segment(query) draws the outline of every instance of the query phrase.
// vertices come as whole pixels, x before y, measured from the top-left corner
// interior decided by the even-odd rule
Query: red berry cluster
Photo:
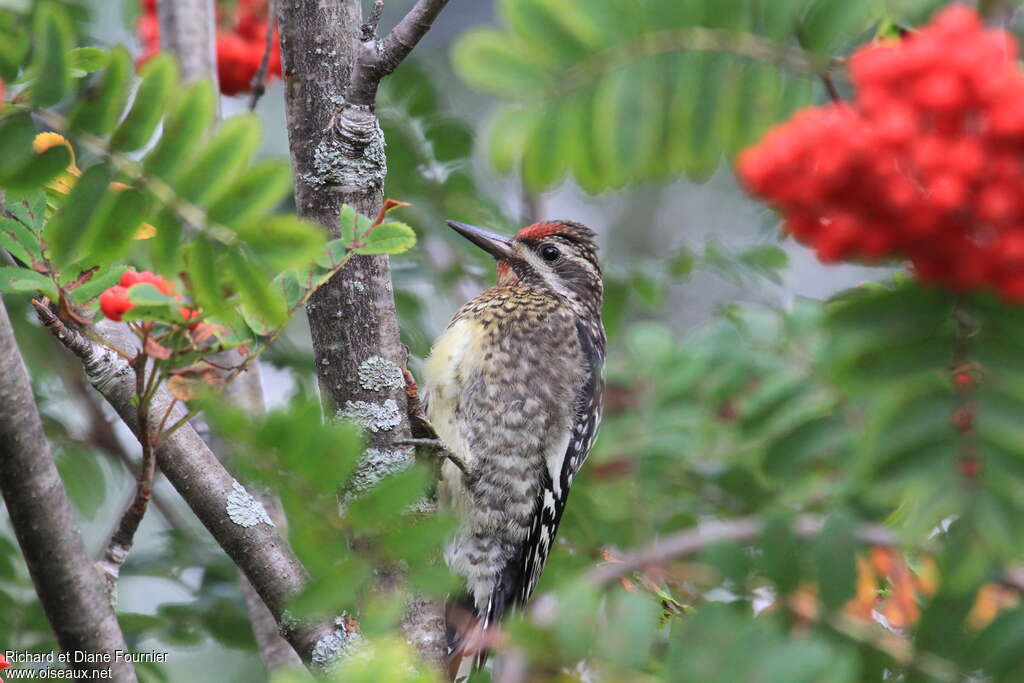
[[[1010,300],[1024,301],[1024,81],[1018,69],[1016,40],[1004,30],[985,30],[975,10],[955,4],[939,13],[927,27],[898,41],[874,43],[861,48],[850,58],[850,76],[857,89],[855,100],[802,110],[739,156],[738,175],[750,192],[775,204],[783,214],[787,229],[796,239],[813,247],[821,261],[861,260],[871,262],[893,257],[910,260],[919,280],[942,284],[958,291],[993,288]]]
[[[162,293],[169,296],[174,293],[174,285],[161,276],[148,271],[136,271],[128,270],[123,273],[118,285],[113,286],[104,291],[99,298],[100,308],[106,318],[116,321],[121,321],[125,313],[135,307],[135,303],[130,300],[129,295],[130,288],[139,284],[150,284]],[[186,324],[201,314],[198,310],[183,307],[178,309],[183,319]],[[189,330],[194,330],[203,323],[197,322],[189,324]]]
[[[267,0],[238,0],[230,13],[218,2],[217,7],[217,22],[218,28],[216,46],[219,85],[222,94],[231,95],[249,91],[264,54],[268,21]],[[138,22],[137,30],[144,49],[140,64],[160,51],[160,37],[156,6],[156,0],[141,0],[143,12]],[[279,42],[275,26],[268,61],[267,78],[280,77],[282,72]]]

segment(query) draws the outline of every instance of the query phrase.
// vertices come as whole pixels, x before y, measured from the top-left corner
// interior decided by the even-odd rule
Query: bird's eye
[[[545,261],[549,262],[553,262],[559,258],[561,254],[559,248],[549,245],[547,245],[541,248],[540,254]]]

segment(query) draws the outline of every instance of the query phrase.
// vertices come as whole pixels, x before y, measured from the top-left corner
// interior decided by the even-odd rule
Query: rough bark
[[[6,309],[0,299],[0,459],[0,487],[10,519],[41,603],[62,650],[68,652],[109,653],[113,660],[108,664],[81,663],[78,667],[112,672],[112,681],[136,681],[135,672],[130,664],[114,661],[116,651],[127,652],[127,646],[99,575],[87,553],[43,431],[26,370],[19,353]]]
[[[360,0],[322,0],[316,3],[279,0],[277,8],[284,76],[289,144],[295,172],[295,194],[298,214],[322,224],[332,237],[338,237],[338,214],[345,203],[372,219],[381,208],[386,167],[383,135],[373,107],[379,79],[392,72],[420,39],[447,0],[420,0],[386,37],[378,40],[379,1],[368,23],[363,26]],[[351,418],[366,428],[370,447],[361,467],[376,478],[409,466],[413,460],[413,448],[398,443],[411,437],[402,373],[408,353],[400,340],[388,256],[357,256],[312,296],[306,306],[322,400],[328,415]],[[407,613],[402,629],[427,661],[441,661],[444,623],[438,605],[417,601]]]
[[[287,614],[287,602],[307,584],[308,574],[285,541],[264,508],[228,472],[192,427],[187,423],[162,442],[156,453],[159,467],[221,547],[244,573],[274,617],[280,631],[306,664],[322,668],[337,657],[345,641],[344,627],[330,622],[312,623],[298,622]],[[136,411],[132,403],[135,379],[133,370],[124,358],[72,328],[66,326],[41,304],[37,309],[40,319],[60,341],[82,361],[86,377],[137,435]],[[94,328],[115,347],[130,348],[132,342],[123,335],[131,334],[120,325],[103,322]],[[167,391],[160,389],[153,398],[153,414],[163,414],[173,399]],[[180,405],[169,419],[172,423],[185,413]]]

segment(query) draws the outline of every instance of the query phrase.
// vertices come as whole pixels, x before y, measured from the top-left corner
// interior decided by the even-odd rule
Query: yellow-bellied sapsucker
[[[568,220],[529,225],[511,238],[459,223],[448,224],[497,260],[497,283],[464,305],[435,344],[425,368],[424,399],[426,414],[440,438],[466,471],[446,460],[438,497],[456,513],[460,526],[445,555],[451,569],[466,579],[468,596],[448,608],[449,655],[456,668],[465,653],[468,629],[482,631],[529,598],[552,547],[572,483],[595,438],[601,414],[605,339],[601,316],[603,285],[593,230]],[[486,655],[480,652],[475,661],[481,665]]]

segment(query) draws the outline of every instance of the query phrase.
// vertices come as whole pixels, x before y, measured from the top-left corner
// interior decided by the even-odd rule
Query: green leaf
[[[72,69],[79,73],[74,75],[83,75],[95,72],[100,70],[106,68],[110,61],[111,53],[96,47],[79,47],[72,50],[69,56],[69,62]]]
[[[75,185],[61,209],[45,224],[44,235],[50,259],[60,266],[67,265],[77,258],[76,250],[82,240],[85,228],[90,222],[108,189],[112,174],[110,167],[106,164],[98,164],[87,169]]]
[[[203,144],[198,155],[175,184],[180,195],[188,201],[202,205],[224,195],[237,174],[246,166],[260,143],[261,129],[258,117],[252,113],[230,118],[220,126],[211,140]]]
[[[34,258],[40,255],[37,251],[38,247],[34,249],[30,246],[35,244],[34,239],[30,231],[17,221],[0,216],[0,248],[9,252],[12,256],[28,266],[32,264]]]
[[[1024,662],[1019,655],[1024,649],[1024,610],[1017,608],[1002,613],[981,633],[971,647],[971,658],[975,666],[981,667],[989,675],[995,676],[997,681],[1010,681],[1019,680],[1024,674]]]
[[[462,35],[453,48],[452,57],[456,72],[470,84],[484,91],[504,95],[533,90],[548,82],[543,68],[531,54],[530,50],[508,35],[493,29],[472,29]]]
[[[211,83],[207,81],[200,81],[188,86],[172,106],[171,112],[164,121],[163,132],[158,143],[147,156],[144,163],[144,170],[147,175],[157,176],[169,181],[193,158],[201,137],[213,120],[216,106],[215,94]]]
[[[272,329],[286,320],[287,312],[282,295],[272,287],[264,275],[253,266],[242,254],[235,250],[230,250],[225,253],[226,262],[234,276],[233,283],[237,288],[243,302],[243,312],[247,323],[258,325],[252,329],[258,333],[267,334]]]
[[[331,240],[325,244],[320,254],[316,260],[316,264],[322,268],[327,269],[332,269],[341,264],[349,250],[350,241],[346,241],[343,237],[338,239]]]
[[[250,219],[238,228],[238,236],[252,249],[254,253],[274,271],[280,271],[293,266],[306,264],[320,253],[325,240],[325,232],[319,227],[295,216],[280,215]]]
[[[104,291],[109,288],[118,284],[121,276],[127,270],[127,266],[121,265],[117,265],[100,271],[88,282],[75,289],[70,292],[71,299],[76,303],[84,303],[99,296]]]
[[[170,296],[164,294],[151,284],[144,283],[131,286],[128,291],[129,300],[135,303],[135,306],[124,314],[124,320],[154,320],[172,323],[180,323],[183,319],[178,309],[182,306],[181,302]]]
[[[69,54],[73,46],[73,32],[70,20],[64,9],[55,2],[43,2],[36,10],[33,26],[33,66],[35,77],[31,87],[32,100],[35,105],[45,107],[56,105],[65,97],[71,86]]]
[[[118,45],[111,51],[109,64],[103,73],[99,83],[94,88],[88,88],[78,98],[70,120],[71,130],[79,130],[105,137],[116,125],[126,104],[133,71],[133,63],[126,49]]]
[[[603,160],[607,184],[614,186],[622,185],[631,177],[642,175],[659,150],[660,134],[657,125],[664,107],[663,90],[659,82],[660,72],[654,68],[655,60],[648,59],[626,65],[610,74],[601,81],[594,102],[594,125],[601,133],[598,138],[599,152]]]
[[[339,227],[340,237],[346,245],[351,245],[354,241],[357,235],[361,235],[369,228],[371,223],[369,219],[361,215],[352,207],[346,204],[341,207],[339,218]]]
[[[17,113],[0,120],[0,150],[4,150],[0,157],[0,178],[7,180],[17,173],[25,163],[29,162],[34,154],[32,144],[36,131],[29,115],[25,113]]]
[[[416,244],[416,237],[414,231],[408,226],[402,223],[394,222],[386,222],[372,228],[371,232],[363,238],[362,246],[355,250],[357,254],[399,254],[409,250]]]
[[[40,231],[46,218],[47,204],[48,200],[46,195],[42,190],[38,190],[25,197],[15,200],[8,199],[6,203],[7,210],[15,219],[35,233]],[[36,244],[36,239],[32,237],[32,244]]]
[[[567,161],[570,157],[569,146],[572,142],[576,121],[571,118],[573,111],[566,105],[553,104],[543,117],[533,118],[534,125],[527,138],[522,163],[522,176],[528,188],[538,190],[554,185],[561,179],[567,168]]]
[[[790,516],[784,514],[776,513],[766,520],[761,543],[763,554],[761,559],[763,570],[766,576],[775,583],[777,590],[782,594],[787,594],[796,589],[800,581],[800,543],[792,532]]]
[[[196,302],[205,313],[215,314],[225,309],[225,303],[219,284],[219,276],[217,271],[215,249],[213,244],[205,235],[198,235],[189,247],[186,259],[191,290]]]
[[[96,211],[85,231],[82,241],[83,258],[88,259],[91,264],[108,264],[123,257],[131,246],[141,225],[148,206],[147,196],[141,191],[129,188],[118,190],[112,190],[106,193],[100,206]]]
[[[0,266],[0,292],[41,292],[53,299],[57,298],[57,291],[52,281],[45,276],[30,269],[12,266]]]
[[[176,61],[168,54],[159,54],[146,62],[140,72],[141,79],[130,110],[111,138],[110,144],[112,151],[129,152],[143,148],[152,137],[164,114],[167,101],[172,95],[178,83],[178,70]]]
[[[8,22],[0,22],[0,29],[3,33],[5,39],[0,42],[0,79],[9,82],[16,81],[23,60],[28,51],[30,42],[27,30],[20,23]]]
[[[71,162],[71,156],[67,148],[59,144],[29,158],[22,167],[10,174],[0,177],[0,186],[17,191],[25,191],[39,188],[64,171]]]
[[[839,511],[829,515],[817,540],[815,549],[817,560],[819,593],[826,607],[837,611],[855,594],[857,577],[856,560],[856,543],[853,520],[844,512]]]
[[[348,504],[346,514],[354,529],[362,533],[385,529],[404,513],[406,509],[418,501],[426,491],[427,475],[425,468],[417,464],[410,468],[389,476],[369,491],[357,497]]]
[[[519,165],[530,132],[536,124],[537,117],[532,115],[532,110],[513,108],[506,108],[498,111],[488,125],[487,139],[489,156],[496,171],[503,174],[510,172]]]
[[[57,463],[58,471],[69,498],[79,512],[86,518],[93,520],[106,498],[106,483],[103,469],[99,462],[99,456],[95,453],[73,447],[63,449]]]
[[[292,189],[291,167],[286,163],[268,160],[256,163],[233,182],[226,192],[209,204],[208,217],[212,222],[228,226],[236,226],[256,216],[260,216],[274,209],[288,196]]]

